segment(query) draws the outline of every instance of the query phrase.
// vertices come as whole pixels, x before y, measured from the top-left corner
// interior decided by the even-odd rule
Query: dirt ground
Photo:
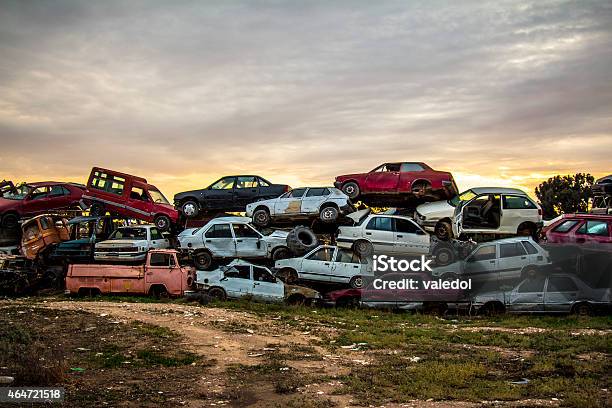
[[[111,301],[49,300],[34,303],[26,301],[0,301],[9,325],[19,323],[20,317],[30,319],[26,325],[40,325],[42,332],[36,335],[46,348],[61,347],[65,369],[69,373],[60,381],[67,389],[66,406],[160,406],[178,406],[187,407],[220,406],[284,407],[368,406],[353,395],[342,391],[343,383],[339,379],[375,362],[378,353],[356,344],[332,348],[322,346],[337,334],[337,328],[324,324],[313,327],[312,321],[296,317],[293,323],[274,315],[265,315],[222,307],[202,307],[198,305],[177,303],[134,303]],[[385,407],[553,406],[559,406],[558,398],[526,399],[511,401],[463,401],[410,400],[400,403],[384,403]],[[491,346],[495,350],[513,358],[529,357],[530,350],[522,353]],[[508,328],[472,327],[465,331],[513,331]],[[142,350],[156,350],[163,354],[152,357]],[[610,330],[604,329],[588,335],[610,335]],[[543,330],[547,329],[528,328],[515,331]]]

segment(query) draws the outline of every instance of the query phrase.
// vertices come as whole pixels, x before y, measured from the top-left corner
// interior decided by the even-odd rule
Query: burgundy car
[[[612,215],[580,214],[566,214],[548,227],[545,232],[546,238],[549,243],[554,243],[563,244],[567,243],[578,244],[612,244]]]
[[[392,198],[402,199],[407,196],[424,197],[431,196],[440,199],[450,199],[458,193],[456,185],[451,173],[434,170],[425,163],[413,162],[397,162],[383,164],[367,173],[350,174],[336,177],[335,186],[340,189],[354,201],[358,199],[379,198],[375,201],[396,201]]]
[[[466,300],[466,291],[458,289],[425,289],[422,282],[440,282],[423,273],[391,273],[376,278],[365,289],[346,289],[329,292],[323,296],[323,301],[327,306],[347,307],[354,307],[360,305],[375,308],[418,310],[442,312],[446,310],[449,304],[455,304]],[[383,287],[386,282],[398,282],[412,279],[415,288],[409,289],[402,289]]]
[[[22,184],[7,191],[0,198],[0,215],[2,228],[15,228],[18,224],[19,219],[44,213],[54,210],[69,209],[74,209],[78,208],[85,186],[73,183],[55,182],[47,181],[49,182],[42,182]]]

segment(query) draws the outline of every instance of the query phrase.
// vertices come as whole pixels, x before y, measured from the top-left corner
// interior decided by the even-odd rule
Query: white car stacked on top
[[[373,214],[367,209],[347,215],[355,224],[351,226],[342,226],[338,228],[336,242],[339,247],[351,249],[362,257],[370,256],[374,253],[397,254],[412,256],[426,255],[430,253],[431,241],[430,237],[411,217],[383,214]]]
[[[246,210],[246,217],[252,217],[254,224],[260,227],[265,227],[276,221],[280,221],[288,219],[307,219],[318,218],[325,223],[335,223],[341,215],[354,211],[353,207],[348,196],[338,189],[331,187],[304,187],[294,189],[283,194],[277,198],[255,202],[247,205]]]
[[[250,223],[250,218],[244,217],[221,217],[210,220],[204,227],[187,229],[178,234],[179,250],[192,256],[197,269],[210,270],[215,259],[232,258],[245,258],[249,259],[264,258],[276,260],[288,257],[290,252],[287,246],[287,232],[281,231],[275,231],[269,235],[264,235],[255,229]]]
[[[171,247],[169,240],[163,236],[156,226],[152,225],[138,225],[132,226],[120,227],[109,236],[108,240],[102,241],[95,245],[94,258],[97,261],[129,262],[134,261],[144,261],[147,253],[150,249],[166,249]]]
[[[353,252],[345,249],[327,245],[322,245],[307,253],[302,257],[280,260],[275,262],[275,268],[277,271],[277,275],[289,283],[293,283],[299,280],[304,280],[328,283],[341,283],[348,284],[354,288],[362,288],[365,277],[373,277],[372,264],[366,258],[362,258]]]

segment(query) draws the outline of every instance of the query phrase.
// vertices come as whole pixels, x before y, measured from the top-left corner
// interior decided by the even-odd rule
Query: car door
[[[234,236],[233,236],[230,223],[220,223],[211,225],[203,235],[203,243],[206,248],[210,250],[214,257],[236,257],[236,246]]]
[[[325,199],[325,198],[331,194],[330,190],[327,188],[309,188],[308,190],[302,199],[301,206],[301,214],[318,214],[320,205]]]
[[[397,191],[400,177],[400,163],[389,163],[381,166],[366,175],[364,183],[364,191],[371,192],[392,192]]]
[[[612,243],[610,236],[610,226],[606,220],[594,220],[590,219],[585,221],[584,221],[580,227],[576,229],[575,236],[576,243],[598,244],[605,243]]]
[[[22,210],[24,214],[32,214],[44,212],[45,210],[49,209],[48,204],[49,199],[50,187],[48,186],[40,186],[33,189],[25,198],[23,202]]]
[[[569,313],[574,303],[578,299],[579,293],[579,289],[575,282],[568,276],[550,276],[547,281],[544,303],[545,312],[558,312]]]
[[[303,257],[300,269],[298,272],[300,280],[301,279],[313,280],[327,282],[331,281],[331,276],[333,273],[333,263],[335,252],[335,248],[330,246],[320,246]]]
[[[151,201],[144,187],[136,184],[131,187],[129,194],[127,196],[127,201],[126,203],[130,210],[137,214],[149,216],[151,215]]]
[[[282,302],[284,299],[284,285],[281,281],[277,279],[265,268],[253,265],[252,267],[253,271],[253,283],[252,294],[255,299],[268,302]]]
[[[539,215],[537,206],[527,197],[516,195],[502,195],[502,208],[499,228],[499,232],[515,234],[520,224],[525,221],[531,221],[537,224]]]
[[[301,201],[303,196],[306,192],[307,188],[298,188],[290,191],[284,194],[278,198],[274,205],[274,213],[280,216],[285,215],[298,214],[301,210]]]
[[[250,265],[231,265],[226,267],[223,273],[223,277],[219,282],[230,298],[240,298],[250,296],[252,295],[253,285],[253,281],[251,275],[251,269]]]
[[[363,233],[364,237],[371,241],[374,247],[375,253],[395,253],[399,251],[395,244],[395,235],[393,221],[393,217],[379,216],[372,216],[364,228]]]
[[[234,187],[236,178],[232,176],[228,177],[225,177],[219,180],[201,192],[201,203],[204,208],[210,210],[217,210],[234,211],[237,206],[234,201]]]
[[[182,284],[182,272],[178,264],[176,264],[174,255],[169,253],[158,253],[154,252],[149,254],[149,261],[145,275],[145,287],[148,288],[154,284],[159,284],[164,285],[170,294],[179,294],[183,291]]]
[[[510,294],[506,307],[508,311],[517,312],[529,312],[527,313],[542,312],[544,309],[544,294],[545,278],[541,276],[535,276],[527,279],[520,283]]]
[[[262,235],[247,224],[237,223],[232,224],[233,233],[235,238],[236,254],[237,257],[249,258],[258,257],[265,257],[267,253],[267,249],[265,245],[261,240]]]
[[[520,279],[523,268],[531,263],[524,247],[519,241],[514,242],[504,243],[499,243],[499,256],[497,268],[500,280]]]
[[[337,248],[332,267],[332,275],[330,275],[330,282],[348,283],[353,276],[360,275],[362,274],[362,264],[358,256],[351,251],[343,248]]]
[[[252,176],[238,176],[236,179],[236,183],[234,189],[235,201],[234,203],[235,207],[241,209],[243,212],[247,204],[251,203],[257,200],[259,193],[259,185],[256,177]]]
[[[150,247],[153,248],[157,248],[162,249],[169,248],[170,246],[169,240],[164,237],[159,231],[156,227],[152,227],[149,229],[150,237]]]
[[[469,278],[475,281],[488,282],[496,282],[498,279],[497,272],[497,247],[495,243],[485,244],[480,246],[470,255],[465,260],[463,273],[465,278]]]
[[[395,242],[396,252],[405,254],[416,255],[424,255],[429,253],[430,245],[430,239],[429,235],[411,220],[402,218],[394,218]]]

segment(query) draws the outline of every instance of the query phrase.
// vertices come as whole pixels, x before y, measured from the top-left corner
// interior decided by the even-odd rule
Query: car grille
[[[99,252],[138,252],[138,248],[134,247],[120,247],[118,248],[98,248],[94,251]]]

